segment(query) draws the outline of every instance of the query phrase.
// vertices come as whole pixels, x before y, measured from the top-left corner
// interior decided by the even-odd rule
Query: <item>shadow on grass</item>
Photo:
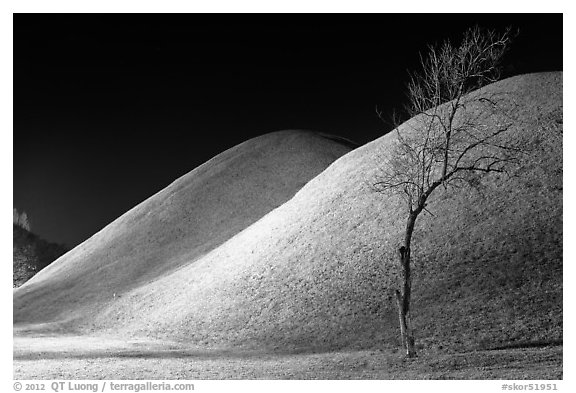
[[[507,349],[528,348],[537,348],[553,346],[563,346],[563,339],[558,339],[556,340],[551,340],[533,341],[525,342],[527,341],[508,343],[489,348],[489,350],[503,350]]]
[[[254,353],[223,351],[208,351],[186,350],[146,350],[114,351],[53,351],[37,352],[15,353],[12,360],[28,361],[64,359],[148,359],[179,359],[187,358],[201,360],[219,359],[226,358],[232,359],[236,358],[241,359],[260,357],[266,356],[262,353]]]

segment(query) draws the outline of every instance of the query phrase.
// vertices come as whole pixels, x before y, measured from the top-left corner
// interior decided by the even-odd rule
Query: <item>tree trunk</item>
[[[403,347],[408,358],[416,357],[415,343],[410,316],[411,285],[410,246],[411,238],[417,214],[411,214],[408,219],[405,243],[399,250],[399,255],[401,267],[401,277],[402,281],[401,290],[396,290],[396,297],[398,308],[401,338]]]

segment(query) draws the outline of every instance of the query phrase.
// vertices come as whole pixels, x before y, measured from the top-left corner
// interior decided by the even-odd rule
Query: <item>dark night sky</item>
[[[362,144],[378,137],[390,129],[374,114],[376,105],[387,113],[402,105],[407,71],[416,69],[419,54],[428,44],[459,35],[473,24],[500,29],[511,24],[521,31],[507,59],[509,74],[562,69],[562,15],[244,15],[167,14],[117,15],[29,15],[14,15],[14,206],[29,213],[33,231],[46,239],[75,246],[140,202],[215,155],[251,137],[282,129],[309,129],[344,136]]]

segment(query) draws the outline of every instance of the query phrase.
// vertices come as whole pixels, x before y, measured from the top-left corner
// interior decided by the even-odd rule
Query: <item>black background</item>
[[[419,55],[427,46],[447,39],[457,40],[472,25],[501,29],[511,25],[520,32],[506,59],[505,75],[562,69],[562,15],[355,14],[313,15],[283,14],[273,15],[141,14],[32,15],[16,14],[14,18],[14,206],[29,214],[33,231],[47,239],[74,246],[140,202],[215,155],[251,137],[282,129],[306,129],[341,135],[362,144],[386,134],[391,128],[376,117],[376,106],[386,114],[402,106],[408,70],[417,70]]]

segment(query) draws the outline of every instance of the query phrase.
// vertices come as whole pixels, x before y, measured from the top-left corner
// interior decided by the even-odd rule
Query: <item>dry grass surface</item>
[[[292,197],[299,189],[336,159],[350,151],[350,147],[321,135],[303,131],[282,131],[255,138],[225,151],[189,173],[132,209],[86,241],[43,270],[30,282],[14,294],[14,322],[42,322],[72,320],[94,314],[95,310],[106,306],[134,288],[195,261]]]
[[[374,350],[347,350],[312,353],[269,353],[261,351],[240,351],[212,350],[175,343],[140,339],[124,340],[99,336],[46,336],[37,338],[17,337],[14,343],[14,379],[186,379],[190,380],[207,379],[406,379],[562,379],[562,347],[482,351],[456,354],[436,353],[425,353],[412,360],[403,359],[400,354]]]
[[[259,353],[252,369],[232,356],[198,361],[200,370],[212,361],[217,362],[215,378],[339,378],[558,378],[561,374],[561,347],[485,351],[491,348],[510,345],[543,345],[562,341],[562,72],[516,76],[484,88],[492,94],[505,94],[517,120],[511,136],[524,139],[531,149],[513,178],[486,177],[479,182],[477,191],[464,189],[438,195],[430,207],[436,217],[422,216],[415,234],[413,254],[415,265],[413,315],[418,348],[423,355],[407,368],[394,352],[398,346],[397,313],[390,293],[396,286],[396,251],[404,225],[403,207],[397,199],[370,192],[369,186],[391,146],[391,134],[344,155],[306,185],[293,198],[241,231],[197,253],[195,247],[166,247],[161,255],[155,249],[194,223],[184,220],[172,230],[160,222],[170,209],[170,203],[144,202],[14,293],[14,319],[20,335],[34,335],[51,329],[74,334],[107,334],[123,340],[167,340],[215,353]],[[139,366],[125,375],[134,377],[145,363],[161,374],[161,368],[188,376],[177,359],[132,360],[97,360],[103,378],[115,367]],[[150,255],[139,251],[142,244],[126,236],[140,219],[160,224],[149,226]],[[59,360],[62,372],[89,364],[87,359]],[[172,193],[179,181],[151,201],[190,197],[186,193]],[[27,351],[19,360],[17,347],[15,376],[26,374]],[[33,366],[48,373],[56,359],[36,360]],[[378,371],[352,371],[357,363],[378,365]],[[111,300],[111,282],[122,286],[121,296]],[[126,251],[113,258],[108,256],[118,248],[99,246],[112,243]],[[182,236],[177,245],[197,238]],[[154,269],[149,266],[160,263],[171,268]],[[498,119],[483,118],[486,127]],[[192,185],[185,191],[202,192]],[[538,364],[546,364],[545,371],[538,371]],[[229,216],[222,223],[234,222]]]

